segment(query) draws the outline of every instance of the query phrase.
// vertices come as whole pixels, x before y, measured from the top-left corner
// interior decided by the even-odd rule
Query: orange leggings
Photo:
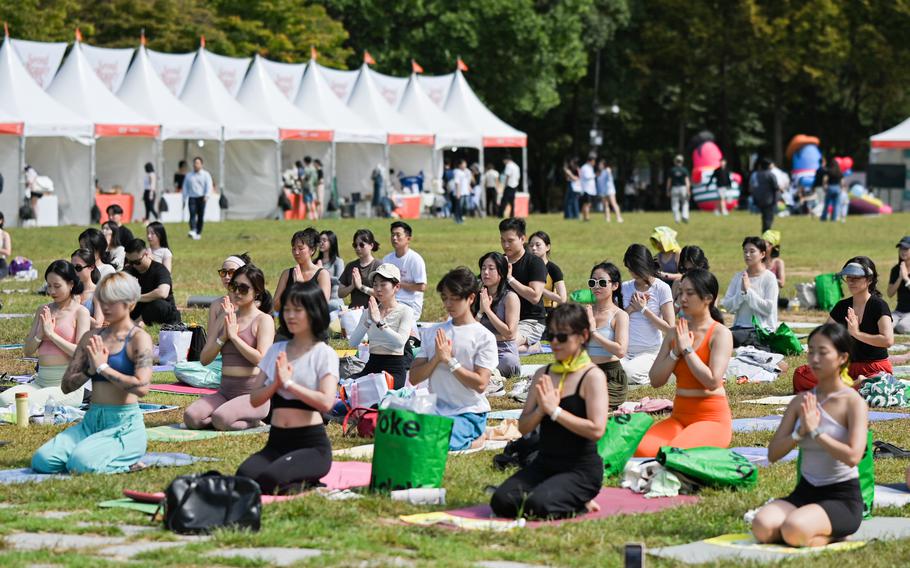
[[[696,447],[711,446],[724,448],[728,447],[732,439],[732,414],[726,396],[688,397],[676,395],[674,402],[674,407],[670,417],[652,426],[642,439],[635,453],[636,457],[655,457],[661,447],[668,446],[687,449]]]

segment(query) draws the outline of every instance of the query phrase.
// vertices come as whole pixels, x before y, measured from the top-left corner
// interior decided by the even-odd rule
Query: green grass
[[[397,515],[426,510],[370,494],[356,501],[330,502],[315,495],[266,508],[260,533],[218,532],[211,541],[142,555],[135,565],[211,566],[204,552],[218,548],[249,546],[297,546],[323,549],[327,554],[309,561],[310,565],[387,565],[397,556],[419,565],[471,566],[476,561],[499,559],[560,566],[620,566],[625,542],[644,542],[649,547],[677,544],[744,529],[742,513],[790,490],[795,480],[792,463],[761,469],[759,487],[743,492],[705,491],[699,505],[648,515],[616,517],[606,520],[500,534],[409,527],[393,522]],[[174,476],[213,467],[231,473],[246,456],[262,447],[264,434],[174,444],[150,443],[149,451],[177,451],[220,458],[220,462],[193,467],[154,469],[128,475],[87,476],[35,485],[0,486],[7,508],[0,508],[0,534],[25,530],[118,535],[120,524],[143,524],[146,518],[135,512],[97,508],[98,502],[120,496],[122,489],[162,490]],[[289,236],[307,225],[303,223],[257,221],[207,224],[202,242],[189,241],[185,225],[168,225],[175,258],[175,293],[180,306],[190,294],[215,294],[221,291],[216,271],[225,255],[248,250],[273,287],[280,270],[290,265]],[[790,279],[785,295],[794,296],[793,284],[839,268],[850,255],[871,255],[885,279],[896,258],[895,242],[907,232],[907,214],[876,218],[850,218],[847,224],[821,224],[802,218],[779,219],[775,227],[783,232],[783,253]],[[556,216],[534,216],[528,231],[547,230],[553,239],[553,259],[564,269],[570,290],[584,286],[591,265],[606,258],[621,265],[622,254],[630,242],[646,243],[652,227],[672,221],[669,214],[627,214],[625,224],[567,222]],[[475,269],[478,256],[499,247],[495,220],[469,220],[462,227],[442,220],[415,221],[413,247],[428,261],[430,290],[447,269],[461,264]],[[737,213],[726,219],[695,213],[691,224],[679,227],[681,244],[698,244],[706,250],[723,291],[733,273],[741,268],[741,238],[759,231],[758,217]],[[507,477],[491,467],[492,452],[450,458],[444,483],[450,508],[485,502],[484,487]],[[30,257],[40,271],[53,259],[65,257],[75,248],[79,227],[13,230],[14,254]],[[827,566],[834,558],[856,566],[901,566],[910,553],[910,542],[873,543],[858,551],[800,560],[807,566]],[[33,426],[26,430],[0,425],[0,439],[14,442],[0,449],[0,468],[26,467],[34,450],[62,428]],[[0,551],[0,563],[12,567],[41,563],[95,567],[114,563],[86,554]],[[769,385],[727,385],[735,417],[760,416],[772,408],[735,403],[743,399],[790,393],[790,374]],[[383,254],[389,251],[387,222],[379,220],[328,220],[317,226],[339,233],[343,258],[353,259],[349,240],[355,228],[372,228],[381,241]],[[47,299],[36,294],[0,294],[4,312],[32,312]],[[909,420],[876,424],[876,437],[910,448]],[[0,343],[22,342],[30,324],[28,319],[0,320]],[[875,463],[879,482],[902,481],[907,460],[885,460]],[[18,359],[22,351],[1,351],[0,372],[28,373],[29,364]],[[439,319],[443,313],[437,294],[427,293],[423,320]],[[771,433],[735,434],[733,445],[765,445]],[[188,405],[195,398],[151,393],[148,402]],[[178,411],[148,416],[149,426],[177,422],[182,415]],[[656,390],[644,388],[630,392],[631,399],[649,396],[673,397],[671,387]],[[328,429],[335,448],[357,445],[362,440],[342,438],[337,425]],[[57,521],[36,516],[46,510],[76,511],[75,515]],[[3,280],[0,289],[36,289],[38,284]],[[782,314],[782,319],[824,319],[824,313]],[[205,311],[186,311],[183,319],[205,323]],[[518,407],[517,403],[492,398],[494,408]],[[253,566],[251,562],[219,560],[220,565]],[[908,515],[904,510],[881,510],[880,515]],[[141,538],[172,539],[164,531]],[[76,527],[80,520],[99,524],[98,528]],[[804,361],[799,357],[790,357],[790,369]],[[671,565],[651,557],[654,566]],[[540,355],[528,362],[547,360]],[[141,235],[141,226],[130,226]]]

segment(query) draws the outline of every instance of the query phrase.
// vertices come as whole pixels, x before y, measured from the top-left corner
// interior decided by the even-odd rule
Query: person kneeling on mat
[[[134,325],[130,315],[141,294],[140,284],[130,275],[122,272],[103,277],[93,297],[100,303],[107,326],[84,334],[63,377],[61,388],[65,394],[80,390],[87,381],[92,380],[92,403],[80,423],[65,430],[39,448],[32,459],[31,466],[38,473],[121,473],[129,471],[146,452],[147,436],[138,400],[148,393],[151,380],[153,343],[148,333]]]
[[[265,447],[245,460],[237,470],[237,475],[251,478],[258,482],[263,494],[284,494],[315,484],[330,471],[332,460],[332,448],[323,423],[322,414],[329,412],[335,401],[339,377],[339,359],[337,353],[327,344],[330,319],[327,301],[322,289],[315,279],[292,283],[284,290],[279,318],[281,336],[292,339],[273,344],[259,363],[260,372],[250,397],[253,407],[259,407],[271,401],[272,417],[268,440]]]
[[[752,532],[758,541],[764,543],[784,542],[792,547],[822,546],[855,533],[862,522],[864,511],[858,467],[867,446],[868,407],[863,398],[842,380],[848,364],[851,340],[848,330],[836,323],[827,323],[813,330],[809,338],[808,362],[818,380],[816,387],[795,397],[790,403],[768,448],[768,458],[772,463],[780,459],[798,445],[802,454],[798,485],[789,496],[775,500],[760,509],[752,523]]]
[[[609,400],[606,375],[588,356],[585,347],[590,338],[589,317],[585,308],[577,304],[562,304],[548,316],[547,326],[556,363],[537,372],[519,421],[519,431],[525,435],[540,426],[539,454],[532,463],[509,478],[494,493],[490,505],[496,515],[502,517],[562,518],[599,508],[594,501],[601,487],[604,473],[604,464],[597,451],[597,442],[605,433]]]
[[[484,394],[492,372],[498,365],[496,337],[474,318],[472,308],[481,285],[475,275],[467,267],[458,267],[442,277],[436,288],[441,297],[443,305],[451,320],[434,327],[435,333],[422,342],[422,355],[414,361],[410,373],[410,383],[415,386],[429,379],[429,390],[437,395],[437,414],[453,418],[454,422],[449,447],[453,451],[482,447],[490,404]]]
[[[663,387],[674,373],[677,388],[671,417],[650,427],[634,454],[639,457],[655,457],[662,446],[670,446],[685,449],[706,446],[727,448],[732,440],[732,415],[724,387],[724,379],[732,351],[732,334],[723,324],[723,319],[715,305],[719,287],[715,276],[706,270],[697,269],[686,272],[681,281],[680,306],[686,318],[680,318],[673,329],[666,335],[650,372],[651,387]]]

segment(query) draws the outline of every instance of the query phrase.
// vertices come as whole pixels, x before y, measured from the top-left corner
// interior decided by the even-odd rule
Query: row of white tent
[[[520,148],[525,172],[527,135],[500,120],[476,96],[460,70],[448,75],[397,77],[377,73],[364,64],[359,70],[345,71],[326,68],[312,60],[305,64],[276,63],[261,57],[233,58],[214,54],[202,46],[195,52],[180,54],[159,53],[145,48],[113,49],[93,47],[76,40],[61,66],[67,44],[5,39],[0,50],[0,168],[8,189],[0,194],[0,209],[14,225],[24,189],[22,171],[26,162],[54,181],[63,224],[87,224],[96,178],[103,187],[119,184],[141,204],[143,165],[154,163],[162,186],[168,186],[179,161],[201,156],[230,203],[228,218],[255,219],[275,212],[282,171],[307,154],[323,161],[329,181],[335,178],[340,195],[371,192],[370,172],[379,165],[429,179],[441,171],[441,150],[452,147],[477,147],[483,164],[483,147]]]

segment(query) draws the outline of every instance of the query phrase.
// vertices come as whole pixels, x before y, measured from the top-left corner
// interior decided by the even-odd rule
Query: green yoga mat
[[[152,427],[146,429],[147,435],[149,441],[169,442],[180,442],[204,440],[215,438],[220,436],[239,435],[265,433],[269,431],[269,426],[264,426],[246,430],[225,432],[213,430],[189,430],[182,424],[172,424],[160,426]]]
[[[160,505],[152,503],[143,503],[127,498],[121,498],[98,503],[98,506],[104,508],[123,508],[138,511],[149,515],[153,515]]]

